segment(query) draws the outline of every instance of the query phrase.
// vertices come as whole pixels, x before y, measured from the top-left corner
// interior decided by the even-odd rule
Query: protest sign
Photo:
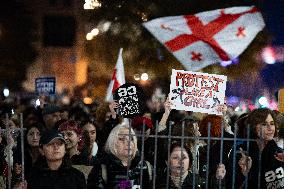
[[[36,78],[35,81],[35,90],[37,94],[41,94],[54,95],[55,93],[56,80],[55,77],[39,77],[41,78]]]
[[[142,88],[137,85],[128,83],[127,83],[121,86],[115,91],[114,98],[118,103],[119,105],[118,110],[118,114],[125,118],[132,118],[139,115],[143,114],[144,112],[145,97]]]
[[[221,112],[218,112],[217,109],[218,105],[224,103],[225,94],[227,77],[222,75],[211,74],[198,72],[194,72],[181,70],[174,70],[173,68],[171,77],[170,94],[170,100],[173,104],[173,109],[205,113],[212,114],[221,115]]]

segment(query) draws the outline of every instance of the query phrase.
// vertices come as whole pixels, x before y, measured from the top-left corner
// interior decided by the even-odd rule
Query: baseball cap
[[[62,140],[65,144],[66,142],[62,133],[61,133],[56,130],[49,130],[51,131],[47,131],[43,133],[40,139],[40,145],[44,145],[48,144],[55,139],[57,139]]]

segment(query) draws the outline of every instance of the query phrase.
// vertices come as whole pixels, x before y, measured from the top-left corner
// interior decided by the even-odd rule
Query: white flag
[[[118,88],[122,85],[125,84],[125,78],[123,62],[122,55],[122,48],[120,48],[118,57],[116,65],[113,71],[112,79],[108,87],[105,101],[109,102],[113,100],[113,94],[117,88]]]
[[[252,6],[250,7],[234,7],[203,12],[193,15],[174,16],[159,18],[152,20],[143,24],[183,65],[187,70],[196,71],[212,64],[234,59],[243,52],[259,32],[263,29],[265,25],[261,14],[256,7]]]

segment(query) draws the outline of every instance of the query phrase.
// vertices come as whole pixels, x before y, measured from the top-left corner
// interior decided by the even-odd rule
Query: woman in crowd
[[[248,187],[246,188],[284,188],[284,169],[284,154],[281,148],[279,148],[274,140],[273,140],[277,133],[277,124],[274,112],[267,108],[254,109],[248,116],[246,124],[247,123],[250,130],[247,134],[250,138],[255,140],[248,143],[248,145],[244,145],[237,147],[237,150],[240,152],[235,161],[236,170],[233,170],[232,167],[229,167],[227,181],[227,187],[231,187],[234,183],[235,188],[245,188],[246,184]],[[236,182],[232,182],[234,177]],[[233,154],[231,162],[233,163]],[[232,174],[235,173],[235,178]],[[248,146],[248,150],[246,147]]]
[[[40,149],[39,145],[41,134],[43,130],[43,126],[40,122],[35,122],[28,126],[27,126],[24,138],[24,144],[25,152],[24,150],[25,175],[29,174],[31,170],[31,168],[35,165],[36,161],[40,158],[41,154],[40,153]],[[21,175],[22,169],[22,154],[20,142],[18,142],[18,144],[14,154],[14,172],[13,177],[15,180],[13,181],[16,181],[21,178],[22,174]]]
[[[64,138],[62,134],[55,130],[51,130],[43,134],[40,140],[40,149],[43,157],[32,170],[30,174],[26,176],[27,182],[20,182],[19,184],[15,185],[13,189],[54,189],[58,188],[79,189],[86,189],[86,182],[83,173],[72,167],[68,160],[68,156],[66,156],[66,143]]]
[[[169,177],[167,180],[166,173],[160,176],[162,177],[158,180],[158,184],[159,188],[164,189],[164,188],[175,189],[179,188],[184,189],[193,188],[194,184],[196,188],[200,188],[200,183],[197,181],[199,180],[198,176],[199,175],[192,172],[192,160],[193,160],[191,152],[186,148],[182,147],[182,145],[178,142],[173,142],[170,149],[170,155],[168,164],[169,168]],[[218,167],[216,174],[216,178],[223,178],[225,175],[225,170],[224,165],[222,165]]]
[[[192,153],[185,148],[182,148],[180,144],[176,143],[172,143],[170,151],[170,155],[168,164],[169,168],[169,177],[165,176],[166,175],[167,175],[166,169],[164,173],[165,174],[160,175],[160,179],[159,177],[157,186],[162,189],[168,188],[171,189],[175,189],[179,188],[184,189],[189,188],[193,188],[193,175],[190,169],[191,169],[192,163]],[[196,176],[196,180],[198,180],[197,174]]]
[[[68,154],[72,161],[72,163],[77,164],[77,159],[80,153],[79,148],[79,143],[81,139],[81,129],[77,123],[76,121],[71,120],[67,120],[59,125],[58,131],[62,133],[65,139],[66,143],[66,149]]]
[[[95,131],[97,130],[96,127],[95,123],[88,121],[88,122],[84,124],[82,130],[83,132],[82,136],[83,144],[84,144],[81,151],[81,156],[85,158],[84,159],[85,165],[94,165],[94,164],[96,160],[100,155],[98,154],[101,154],[101,147],[100,149],[96,141],[97,132]]]
[[[150,164],[146,161],[142,161],[138,153],[137,144],[137,139],[133,130],[127,124],[123,123],[113,128],[106,142],[105,147],[105,151],[106,153],[101,160],[100,164],[95,165],[89,175],[87,188],[90,189],[103,188],[107,189],[114,188],[122,188],[120,187],[129,188],[149,188],[151,185],[152,173],[152,169]],[[140,174],[143,174],[143,178],[144,179],[140,180]]]

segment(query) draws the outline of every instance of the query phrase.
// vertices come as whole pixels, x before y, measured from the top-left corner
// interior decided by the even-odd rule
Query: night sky
[[[271,41],[273,46],[284,46],[284,34],[283,36],[284,28],[284,1],[282,0],[264,0],[264,4],[263,9],[264,10],[263,15],[266,23],[266,27],[269,33],[272,37],[272,41]],[[261,74],[263,78],[263,80],[271,90],[276,90],[279,88],[283,88],[284,86],[284,67],[283,62],[278,62],[278,63],[271,65],[267,65],[261,72]]]

